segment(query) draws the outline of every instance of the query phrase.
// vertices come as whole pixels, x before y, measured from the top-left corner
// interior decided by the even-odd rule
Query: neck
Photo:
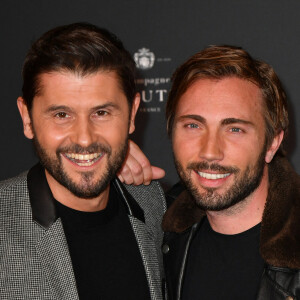
[[[209,222],[213,230],[220,233],[225,234],[237,234],[245,231],[251,228],[261,222],[266,201],[268,192],[268,168],[266,164],[264,171],[262,179],[260,184],[256,190],[250,195],[242,201],[231,207],[222,211],[207,211],[207,217]]]
[[[108,185],[102,193],[98,196],[94,198],[81,198],[76,196],[58,182],[46,171],[45,172],[46,176],[49,186],[54,198],[59,202],[66,206],[75,210],[89,212],[98,211],[102,210],[106,208],[109,197],[110,184]]]

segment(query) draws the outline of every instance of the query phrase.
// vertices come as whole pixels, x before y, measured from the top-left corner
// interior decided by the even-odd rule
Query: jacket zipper
[[[178,284],[177,295],[177,300],[179,300],[181,299],[182,285],[183,279],[186,263],[187,258],[189,249],[191,242],[191,240],[199,224],[200,223],[197,223],[192,226],[191,230],[186,246],[183,258],[182,265],[180,271]]]

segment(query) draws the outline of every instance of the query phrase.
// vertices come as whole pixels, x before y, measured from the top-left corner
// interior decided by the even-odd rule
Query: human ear
[[[130,119],[129,132],[130,134],[134,132],[135,128],[135,122],[134,124],[136,114],[140,103],[140,95],[138,92],[135,96],[135,97],[132,104]]]
[[[275,136],[271,144],[271,145],[266,153],[265,160],[266,163],[270,163],[272,160],[277,151],[281,144],[283,139],[284,133],[282,130],[280,133]]]
[[[28,110],[25,100],[21,97],[20,96],[17,100],[17,104],[22,120],[23,124],[23,128],[24,134],[28,139],[32,139],[34,137],[31,120]]]

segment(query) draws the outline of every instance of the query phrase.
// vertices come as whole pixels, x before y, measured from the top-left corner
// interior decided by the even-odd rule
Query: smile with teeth
[[[79,166],[90,166],[99,160],[103,155],[103,153],[82,154],[73,153],[64,153],[64,156]]]
[[[228,177],[231,173],[219,174],[208,173],[202,172],[196,172],[200,175],[199,176],[204,178],[207,179],[213,180],[220,179]]]

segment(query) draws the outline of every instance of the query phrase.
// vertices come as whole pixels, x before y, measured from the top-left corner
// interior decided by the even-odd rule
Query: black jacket
[[[257,298],[259,300],[285,300],[300,299],[300,177],[292,168],[286,159],[281,157],[275,157],[269,167],[269,190],[261,224],[260,243],[260,252],[262,257],[265,262],[265,267],[262,275],[260,287]],[[163,220],[163,228],[166,233],[163,247],[165,271],[166,275],[168,295],[170,300],[181,299],[182,285],[182,281],[185,270],[186,261],[189,251],[190,242],[196,230],[202,223],[205,213],[198,208],[188,193],[181,184],[177,184],[167,195],[168,201],[172,203],[166,213]]]

